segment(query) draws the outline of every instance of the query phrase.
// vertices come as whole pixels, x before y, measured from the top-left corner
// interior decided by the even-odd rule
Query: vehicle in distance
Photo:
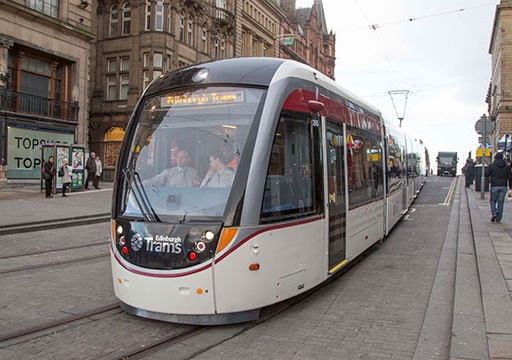
[[[457,165],[458,161],[457,152],[438,152],[437,161],[437,175],[440,176],[448,175],[449,176],[456,176],[457,170]]]

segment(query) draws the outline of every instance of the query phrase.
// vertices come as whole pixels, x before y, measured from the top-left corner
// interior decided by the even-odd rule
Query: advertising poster
[[[56,147],[56,151],[57,155],[55,160],[56,166],[56,170],[57,174],[56,179],[56,189],[62,189],[62,178],[58,176],[58,171],[61,167],[63,163],[64,158],[68,159],[68,164],[69,162],[69,150],[70,152],[69,146],[65,146],[57,145]]]
[[[72,146],[71,149],[71,160],[70,164],[72,168],[71,189],[84,189],[84,165],[85,151],[84,147],[80,147]]]

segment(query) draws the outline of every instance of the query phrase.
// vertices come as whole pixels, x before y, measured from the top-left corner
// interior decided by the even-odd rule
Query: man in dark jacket
[[[501,223],[504,201],[508,188],[512,188],[512,176],[511,169],[504,160],[502,151],[495,154],[493,163],[485,170],[485,177],[490,177],[489,182],[491,187],[490,192],[490,205],[492,217],[490,222]]]
[[[465,176],[465,184],[466,188],[469,188],[471,184],[472,185],[474,178],[474,163],[471,158],[468,158],[462,170]]]
[[[50,155],[47,162],[45,162],[43,167],[43,171],[46,175],[43,176],[45,181],[45,192],[46,198],[54,198],[51,194],[53,186],[53,178],[55,177],[56,171],[54,161],[54,157]]]
[[[92,181],[93,185],[96,189],[98,187],[97,180],[96,172],[97,168],[96,169],[95,153],[91,151],[90,156],[87,160],[86,164],[87,176],[85,183],[85,189],[88,190],[89,188],[89,182]]]

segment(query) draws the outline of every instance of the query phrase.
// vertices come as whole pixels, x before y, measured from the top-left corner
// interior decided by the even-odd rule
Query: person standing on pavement
[[[490,196],[491,222],[500,224],[502,219],[504,200],[507,193],[507,184],[509,189],[512,189],[512,175],[510,166],[505,161],[502,152],[499,152],[494,155],[494,160],[485,171],[485,177],[489,177],[490,191]]]
[[[86,166],[85,166],[88,173],[87,176],[85,184],[85,189],[88,190],[89,188],[89,182],[91,181],[93,182],[93,186],[97,187],[96,172],[96,162],[95,157],[96,157],[94,152],[91,152],[90,156],[87,160],[86,162]]]
[[[475,164],[471,158],[468,158],[462,170],[465,176],[465,187],[468,188],[473,184],[474,176],[474,168]]]
[[[93,180],[93,184],[95,188],[96,189],[100,189],[99,184],[99,179],[101,175],[102,171],[102,163],[99,157],[96,157],[95,159],[96,165],[95,182]]]
[[[44,174],[43,176],[45,180],[45,192],[46,198],[54,198],[51,194],[53,186],[53,180],[56,174],[55,166],[54,161],[54,157],[50,155],[47,162],[45,162],[43,169]]]
[[[67,197],[66,193],[69,189],[69,188],[71,181],[70,172],[68,164],[68,159],[64,158],[62,162],[63,163],[61,167],[63,171],[62,182],[62,197]]]

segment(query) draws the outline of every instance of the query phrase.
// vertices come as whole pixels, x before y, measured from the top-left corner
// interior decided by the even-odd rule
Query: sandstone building
[[[335,35],[328,31],[321,0],[316,0],[311,8],[295,9],[295,0],[161,0],[135,1],[99,0],[93,20],[93,28],[96,34],[91,51],[91,88],[89,130],[89,143],[91,150],[99,154],[104,166],[104,180],[113,179],[115,165],[127,122],[142,91],[153,79],[170,70],[193,64],[221,58],[250,56],[284,57],[307,63],[334,78],[335,44]]]
[[[487,97],[488,109],[490,118],[494,125],[494,130],[490,139],[493,145],[493,149],[503,149],[507,148],[508,152],[512,147],[512,82],[512,31],[512,1],[508,0],[502,0],[498,6],[497,4],[489,50],[492,58],[492,70],[491,81]]]
[[[90,0],[59,1],[55,0],[0,0],[0,186],[6,185],[8,179],[14,181],[19,179],[37,182],[40,178],[41,142],[86,144],[88,131],[88,113],[90,41],[95,37],[91,29],[92,21]]]

